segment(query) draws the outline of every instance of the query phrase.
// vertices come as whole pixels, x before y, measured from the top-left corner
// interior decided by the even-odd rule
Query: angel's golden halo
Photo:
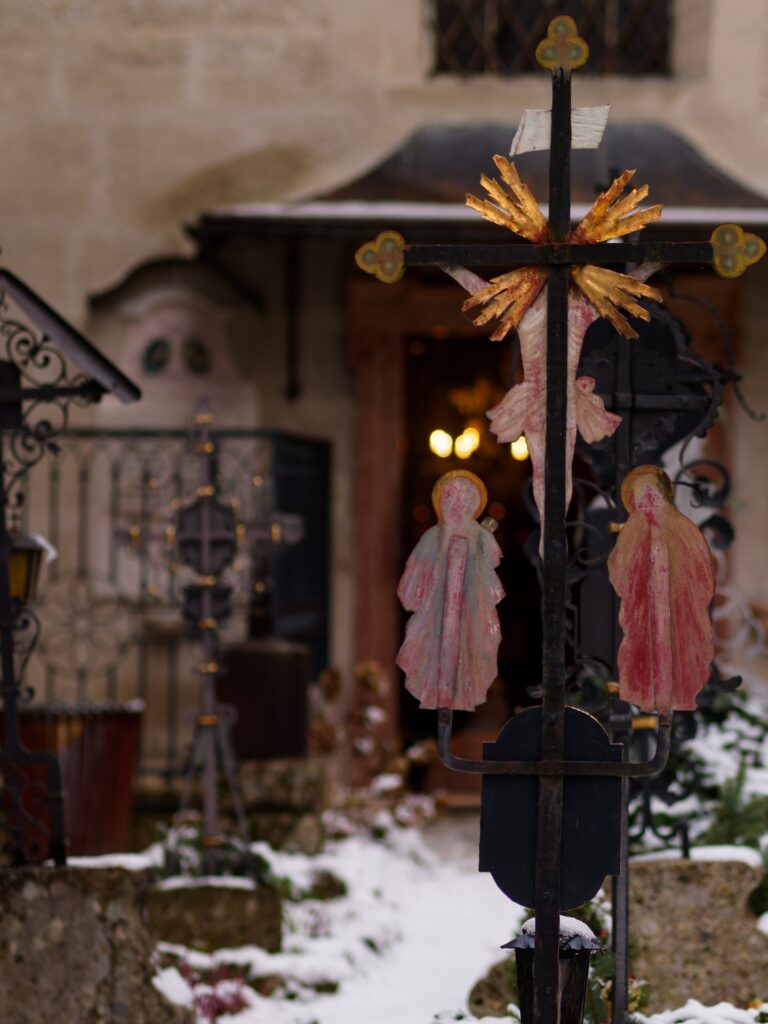
[[[448,472],[441,476],[435,484],[432,491],[432,503],[440,523],[444,521],[441,501],[443,489],[452,479],[464,478],[470,481],[478,491],[478,503],[472,517],[477,519],[487,502],[487,490],[482,480],[475,474],[469,470],[457,469]]]

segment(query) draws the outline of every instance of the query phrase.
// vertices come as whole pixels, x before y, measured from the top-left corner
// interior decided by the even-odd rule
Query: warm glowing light
[[[450,434],[442,430],[433,430],[430,435],[429,440],[429,447],[432,452],[442,458],[446,458],[451,455],[453,448],[453,440]]]
[[[479,447],[480,441],[480,435],[478,430],[473,427],[467,427],[460,436],[456,438],[454,445],[454,450],[456,455],[461,458],[467,458]]]
[[[518,439],[511,443],[510,448],[513,458],[518,461],[523,461],[529,457],[529,452],[525,435],[521,435]]]

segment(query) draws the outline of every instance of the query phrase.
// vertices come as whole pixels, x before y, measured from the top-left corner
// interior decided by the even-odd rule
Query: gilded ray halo
[[[466,204],[492,223],[502,226],[534,243],[546,242],[549,237],[547,222],[531,191],[521,180],[514,163],[497,154],[493,159],[503,181],[481,176],[481,184],[490,199],[480,199],[468,193]],[[648,185],[636,187],[624,193],[636,170],[625,170],[595,201],[586,215],[570,235],[567,241],[577,244],[604,242],[639,230],[660,218],[663,208],[659,203],[639,210],[638,205],[648,196]],[[637,299],[662,299],[658,290],[625,274],[594,265],[574,265],[571,269],[571,281],[584,295],[600,315],[608,319],[617,332],[628,338],[638,338],[637,333],[621,311],[648,321],[650,315]],[[498,321],[490,340],[501,340],[518,325],[547,282],[544,268],[526,266],[494,278],[487,287],[477,292],[463,303],[463,311],[484,307],[473,322],[480,327],[492,320]]]

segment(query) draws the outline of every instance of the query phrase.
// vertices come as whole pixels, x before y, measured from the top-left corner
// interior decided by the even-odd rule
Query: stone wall
[[[708,1006],[723,1001],[744,1007],[754,999],[768,999],[768,936],[758,930],[755,916],[747,907],[748,898],[763,876],[761,867],[740,861],[674,860],[632,862],[630,869],[630,934],[633,950],[631,970],[638,977],[647,979],[650,987],[650,1000],[646,1012],[658,1012],[683,1005],[691,997]]]
[[[764,1002],[768,996],[768,936],[758,929],[756,917],[747,906],[747,899],[763,877],[756,852],[754,864],[741,860],[703,860],[704,851],[693,850],[695,859],[633,860],[630,865],[630,976],[647,983],[647,1001],[641,1009],[646,1015],[682,1007],[692,998],[707,1006],[729,1001],[738,1007],[747,1007],[751,1001]],[[468,996],[468,1008],[476,1017],[507,1017],[507,1006],[518,1001],[517,979],[513,954],[497,962],[473,987]],[[747,857],[755,851],[746,850]]]
[[[259,886],[243,878],[230,878],[225,885],[221,880],[207,884],[204,879],[171,880],[149,890],[147,901],[147,913],[150,930],[158,940],[207,951],[255,944],[274,953],[280,950],[282,941],[282,902],[277,890],[267,886]]]
[[[74,318],[82,316],[84,295],[111,284],[126,269],[151,253],[184,248],[180,225],[204,208],[233,202],[297,197],[333,186],[377,161],[418,124],[448,120],[515,120],[525,106],[548,104],[547,76],[520,79],[432,77],[429,0],[393,0],[385,6],[370,0],[219,0],[214,18],[207,0],[2,0],[0,7],[0,125],[5,145],[0,175],[3,257]],[[617,119],[662,121],[686,135],[714,162],[756,188],[768,192],[768,135],[762,130],[768,102],[768,13],[762,0],[676,0],[675,78],[667,79],[580,78],[579,103],[612,101]]]
[[[0,903],[2,923],[0,930],[0,1019],[5,1024],[194,1024],[191,1012],[169,1004],[152,985],[153,970],[150,959],[154,943],[146,929],[142,908],[151,882],[145,874],[116,868],[93,870],[68,867],[64,869],[16,868],[0,872]]]

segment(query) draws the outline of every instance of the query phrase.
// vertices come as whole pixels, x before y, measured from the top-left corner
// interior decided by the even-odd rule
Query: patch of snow
[[[758,918],[757,923],[757,928],[765,934],[768,935],[768,912],[765,912]]]
[[[670,1010],[647,1017],[637,1013],[639,1020],[652,1022],[652,1024],[755,1024],[759,1011],[755,1009],[740,1009],[728,1003],[722,1002],[712,1006],[705,1006],[694,999],[690,999],[683,1007],[675,1010]]]
[[[179,1006],[192,1007],[193,1003],[192,991],[184,978],[177,968],[169,967],[160,971],[152,980],[153,984],[169,1002]]]
[[[474,864],[458,863],[449,844],[436,854],[414,829],[396,829],[381,842],[360,835],[330,844],[316,857],[274,851],[260,843],[253,845],[275,873],[306,889],[319,870],[330,870],[347,884],[349,895],[329,901],[307,900],[285,906],[286,927],[282,952],[273,954],[254,946],[219,950],[210,955],[162,943],[159,949],[183,958],[193,969],[204,970],[226,963],[235,975],[239,964],[250,977],[278,975],[285,981],[282,989],[267,998],[245,985],[244,994],[250,1005],[239,1014],[219,1017],[220,1024],[329,1024],[429,1024],[441,1008],[455,1007],[454,1014],[468,1016],[466,1005],[470,989],[504,953],[499,947],[515,934],[522,914]],[[316,991],[317,986],[338,987],[335,993]]]
[[[691,848],[691,859],[698,862],[719,861],[733,861],[742,862],[756,868],[763,868],[763,862],[760,852],[750,847],[731,845],[711,845]],[[666,860],[682,860],[679,848],[672,851],[668,849],[635,855],[629,859],[631,863],[647,861]]]
[[[249,890],[253,890],[257,887],[253,879],[235,876],[186,876],[180,875],[166,878],[160,881],[157,886],[158,889],[169,890],[204,887],[210,887]]]
[[[140,853],[119,853],[94,856],[68,857],[67,864],[72,867],[97,869],[102,868],[121,868],[132,871],[148,870],[160,866],[163,860],[155,855],[154,848],[150,847],[147,851]]]
[[[384,773],[375,777],[372,782],[371,787],[374,793],[379,794],[387,793],[400,788],[403,784],[403,780],[400,775],[392,773]]]
[[[589,926],[580,920],[567,916],[560,915],[560,922],[559,933],[561,939],[571,938],[576,936],[580,936],[589,939],[594,939],[595,935]],[[522,927],[522,932],[527,935],[536,935],[536,921],[534,916],[525,921]]]

